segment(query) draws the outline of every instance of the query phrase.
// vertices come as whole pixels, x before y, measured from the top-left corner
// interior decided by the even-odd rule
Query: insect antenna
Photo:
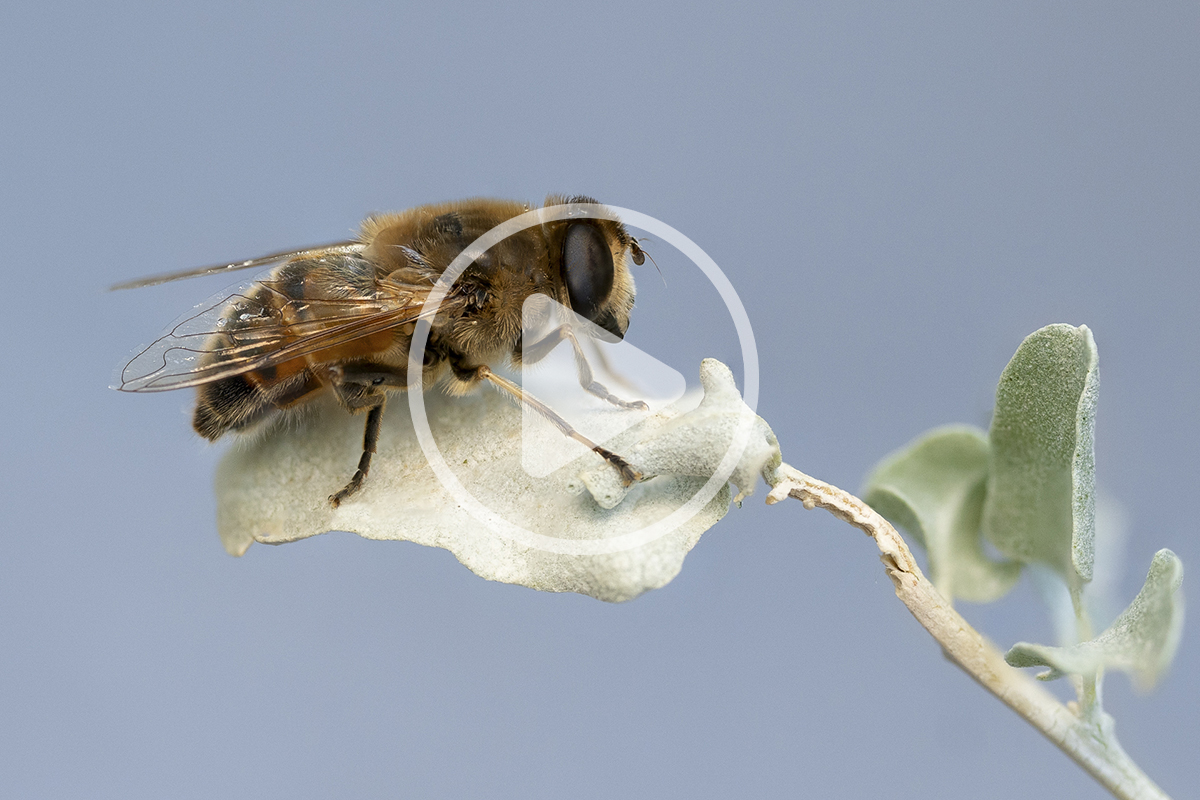
[[[649,257],[651,261],[663,282],[665,288],[667,285],[665,277],[650,253],[641,247],[641,243],[647,241],[653,241],[646,237],[636,238],[631,236],[631,251],[633,258],[635,264],[640,265],[644,263],[644,258]]]

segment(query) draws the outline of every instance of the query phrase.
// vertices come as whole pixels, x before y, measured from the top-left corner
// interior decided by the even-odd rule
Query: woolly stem
[[[769,481],[773,487],[766,501],[771,505],[790,497],[800,500],[806,509],[821,507],[873,537],[881,553],[881,560],[898,596],[921,625],[937,640],[948,658],[1048,738],[1116,797],[1122,800],[1169,800],[1168,796],[1128,757],[1115,738],[1112,718],[1104,713],[1082,716],[1061,703],[1030,676],[1008,665],[1001,654],[982,635],[978,634],[923,575],[901,536],[887,521],[859,498],[782,464]]]

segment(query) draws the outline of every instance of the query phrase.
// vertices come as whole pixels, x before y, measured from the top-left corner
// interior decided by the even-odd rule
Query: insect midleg
[[[562,325],[527,347],[522,346],[521,357],[522,363],[533,364],[543,359],[564,339],[570,342],[573,349],[577,375],[580,385],[585,391],[621,408],[647,411],[650,407],[643,401],[626,401],[614,395],[602,384],[596,381],[586,356],[572,330],[566,325]]]
[[[573,428],[568,422],[543,403],[524,391],[521,387],[492,372],[488,366],[484,365],[475,368],[474,372],[477,379],[488,381],[501,390],[511,395],[520,402],[540,414],[557,427],[561,432],[592,450],[611,464],[618,472],[624,485],[628,486],[637,481],[642,480],[642,474],[636,470],[622,457],[596,444]]]

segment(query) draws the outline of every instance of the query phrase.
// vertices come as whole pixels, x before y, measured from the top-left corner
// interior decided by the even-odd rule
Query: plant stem
[[[1081,718],[1025,673],[1008,666],[1000,653],[982,635],[975,631],[923,575],[901,536],[887,521],[859,498],[783,464],[775,472],[767,504],[775,504],[790,496],[801,501],[806,508],[822,507],[872,537],[881,551],[881,560],[898,596],[922,626],[938,641],[947,656],[979,683],[1036,728],[1119,799],[1126,800],[1170,799],[1127,755],[1115,738],[1112,718],[1103,712]]]
[[[1102,715],[1101,693],[1102,670],[1092,674],[1079,676],[1079,680],[1075,682],[1080,709],[1080,718],[1089,719]],[[1082,586],[1076,574],[1070,586],[1070,594],[1076,621],[1076,643],[1090,640],[1093,636],[1092,624],[1083,601]]]

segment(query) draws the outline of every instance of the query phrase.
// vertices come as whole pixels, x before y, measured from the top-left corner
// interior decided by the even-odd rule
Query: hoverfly
[[[389,391],[407,389],[410,344],[427,297],[446,268],[481,235],[533,207],[516,201],[473,199],[425,206],[366,218],[356,239],[118,284],[114,289],[135,288],[185,278],[257,267],[271,268],[248,286],[200,309],[136,355],[122,371],[117,389],[134,392],[153,392],[192,387],[198,391],[192,427],[207,440],[249,430],[261,421],[330,392],[349,413],[366,413],[362,454],[352,478],[328,499],[335,507],[358,491],[367,477]],[[586,390],[620,407],[646,409],[645,403],[621,401],[594,379],[572,328],[564,324],[531,344],[522,341],[522,311],[525,300],[538,293],[549,296],[619,339],[627,330],[636,289],[626,260],[644,264],[644,252],[621,223],[612,219],[578,218],[544,222],[508,236],[474,259],[453,283],[432,319],[422,359],[421,386],[440,385],[452,395],[467,392],[486,382],[546,417],[565,434],[593,450],[616,468],[626,485],[642,478],[622,457],[588,440],[545,405],[488,366],[537,362],[566,339],[574,347],[580,383]],[[596,202],[590,198],[550,196],[543,207]]]

